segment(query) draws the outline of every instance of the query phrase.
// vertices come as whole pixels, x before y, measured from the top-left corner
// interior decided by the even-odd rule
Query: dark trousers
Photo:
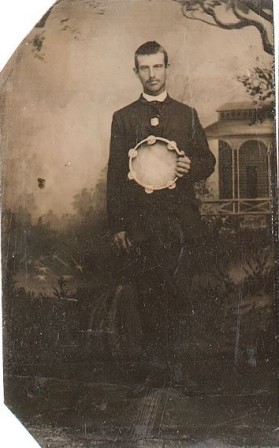
[[[198,268],[198,258],[199,240],[192,241],[186,240],[180,228],[163,224],[158,226],[149,233],[149,238],[139,241],[134,241],[129,254],[118,254],[115,265],[115,276],[122,282],[130,282],[136,285],[138,300],[138,310],[140,317],[142,333],[142,351],[143,357],[154,362],[158,359],[158,363],[162,364],[164,360],[177,358],[177,352],[178,337],[184,338],[185,346],[191,337],[192,328],[191,321],[192,313],[191,284],[194,273]],[[184,323],[182,336],[179,332],[182,322]]]

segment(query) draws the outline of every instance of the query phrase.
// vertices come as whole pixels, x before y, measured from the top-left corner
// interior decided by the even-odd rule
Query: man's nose
[[[149,69],[149,76],[150,78],[154,78],[155,74],[154,69],[155,68],[151,67]]]

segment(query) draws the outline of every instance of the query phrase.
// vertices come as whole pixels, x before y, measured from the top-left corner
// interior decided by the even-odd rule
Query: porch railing
[[[271,213],[271,198],[240,198],[238,199],[230,199],[208,200],[202,201],[201,210],[202,215],[261,215],[267,215]]]

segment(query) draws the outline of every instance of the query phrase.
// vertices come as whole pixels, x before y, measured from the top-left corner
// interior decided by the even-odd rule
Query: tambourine
[[[128,178],[135,181],[144,188],[146,193],[151,193],[155,190],[161,190],[167,188],[172,189],[176,187],[176,182],[178,178],[175,173],[177,165],[177,160],[179,156],[182,156],[186,154],[178,149],[176,142],[160,137],[156,137],[151,135],[137,144],[134,148],[130,149],[128,154],[129,158],[129,169]]]

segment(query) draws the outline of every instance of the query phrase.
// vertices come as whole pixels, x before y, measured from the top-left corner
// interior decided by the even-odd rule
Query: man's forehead
[[[137,58],[139,66],[142,65],[147,65],[157,63],[164,63],[164,54],[161,52],[157,52],[159,53],[143,55],[138,55]]]

